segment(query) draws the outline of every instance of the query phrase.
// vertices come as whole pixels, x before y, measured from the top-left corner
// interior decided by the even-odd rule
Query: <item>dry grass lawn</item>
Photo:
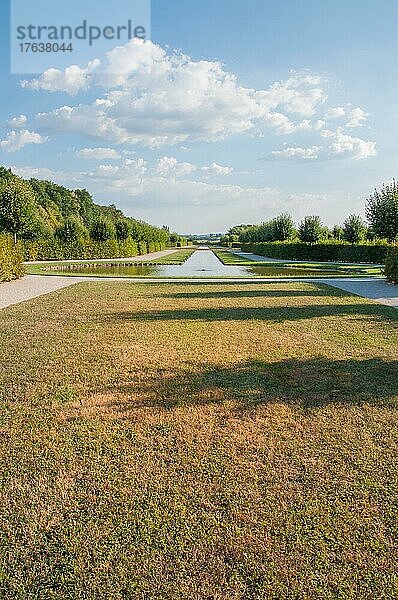
[[[93,281],[79,284],[0,312],[0,433],[1,455],[0,515],[0,598],[13,599],[220,599],[398,599],[398,417],[398,312],[322,285],[297,283],[231,284],[136,284]]]

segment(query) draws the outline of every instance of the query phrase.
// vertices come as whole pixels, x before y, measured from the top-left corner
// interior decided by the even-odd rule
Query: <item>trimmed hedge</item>
[[[23,241],[23,248],[24,256],[26,261],[66,260],[71,259],[81,260],[107,258],[128,258],[164,249],[165,246],[157,242],[136,242],[129,238],[126,240],[120,241],[113,239],[101,242],[90,240],[83,240],[74,243],[66,244],[55,238],[35,241]]]
[[[385,274],[389,282],[396,284],[398,284],[398,246],[392,246],[388,251],[386,260],[385,269]]]
[[[24,274],[22,247],[19,243],[15,244],[11,236],[7,235],[0,235],[0,282],[8,281],[22,277]]]
[[[328,242],[312,244],[301,242],[256,242],[254,243],[243,243],[241,246],[243,251],[252,253],[267,257],[290,260],[336,262],[355,262],[364,263],[385,264],[389,244],[362,244],[332,243]]]

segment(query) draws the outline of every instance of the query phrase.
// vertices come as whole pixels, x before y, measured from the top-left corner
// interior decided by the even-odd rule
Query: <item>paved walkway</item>
[[[343,278],[341,279],[323,280],[322,282],[332,286],[375,301],[382,304],[398,308],[398,285],[389,284],[386,280],[375,278],[362,279],[354,278],[351,279]]]
[[[43,295],[79,282],[80,278],[74,278],[58,276],[42,276],[28,275],[20,279],[4,283],[0,283],[0,309],[15,304]]]

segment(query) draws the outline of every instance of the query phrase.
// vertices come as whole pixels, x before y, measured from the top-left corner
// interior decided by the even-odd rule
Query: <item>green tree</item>
[[[364,239],[366,231],[366,227],[363,221],[359,215],[351,214],[345,221],[343,225],[343,235],[345,240],[352,244],[360,241]]]
[[[394,241],[398,236],[398,184],[395,179],[391,184],[384,184],[380,190],[375,189],[373,194],[367,199],[366,206],[366,216],[376,237],[385,238],[390,241]]]
[[[115,237],[115,229],[112,223],[108,220],[102,217],[101,217],[95,221],[91,229],[90,234],[93,240],[103,242]]]
[[[332,234],[334,239],[338,240],[342,240],[344,236],[344,231],[343,227],[339,226],[340,225],[335,225],[332,230]]]
[[[284,241],[290,239],[294,237],[296,233],[293,220],[291,216],[287,214],[282,214],[272,220],[272,225],[273,237],[274,241]]]
[[[26,239],[33,239],[47,235],[49,231],[39,211],[39,208],[36,202],[34,192],[28,183],[17,177],[14,177],[2,180],[0,188],[0,230],[6,231],[12,233],[15,241],[19,237]]]
[[[324,227],[319,216],[305,216],[301,222],[299,226],[298,234],[301,241],[309,243],[314,243],[318,241],[324,237],[325,228]]]
[[[64,221],[55,231],[55,235],[58,239],[64,243],[74,243],[89,236],[87,230],[82,223],[75,219],[69,218]]]
[[[115,226],[116,238],[121,241],[127,240],[130,235],[131,229],[130,224],[127,220],[127,219],[116,221]]]

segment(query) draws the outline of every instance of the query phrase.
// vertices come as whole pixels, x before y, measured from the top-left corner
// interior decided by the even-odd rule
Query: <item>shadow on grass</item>
[[[233,307],[165,310],[112,313],[104,316],[107,322],[112,321],[141,321],[145,322],[160,321],[236,321],[253,320],[277,322],[291,321],[333,316],[368,317],[380,321],[386,321],[397,322],[398,316],[396,309],[369,303],[357,304],[330,304],[284,307]]]
[[[330,404],[357,405],[367,403],[397,407],[398,399],[398,362],[379,359],[355,360],[333,360],[321,358],[289,359],[276,362],[268,362],[261,360],[251,360],[226,367],[213,364],[200,364],[186,363],[182,365],[182,372],[175,372],[166,369],[156,368],[144,372],[132,372],[130,381],[122,383],[108,391],[126,394],[128,398],[113,403],[112,408],[117,411],[125,411],[144,406],[171,408],[178,406],[222,403],[229,400],[235,402],[239,410],[251,409],[259,405],[283,402],[304,409],[311,409]],[[134,403],[128,400],[129,394],[134,394]]]
[[[166,298],[186,299],[197,298],[255,298],[262,297],[266,298],[273,297],[305,297],[328,296],[326,297],[336,296],[341,297],[351,295],[347,292],[338,290],[339,293],[335,294],[332,290],[324,288],[318,288],[320,289],[304,291],[306,290],[240,290],[205,292],[195,291],[197,292],[179,292],[162,295]]]

